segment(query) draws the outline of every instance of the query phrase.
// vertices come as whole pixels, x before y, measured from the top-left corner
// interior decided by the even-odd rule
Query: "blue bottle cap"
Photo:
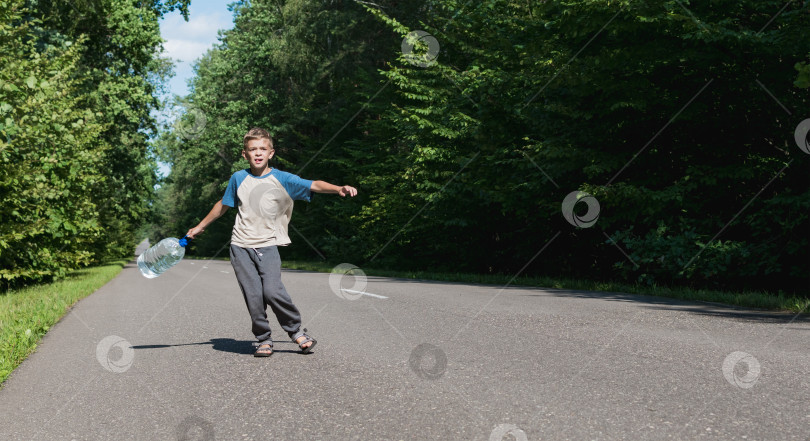
[[[179,240],[179,245],[183,247],[185,247],[188,245],[188,241],[189,239],[185,236]]]

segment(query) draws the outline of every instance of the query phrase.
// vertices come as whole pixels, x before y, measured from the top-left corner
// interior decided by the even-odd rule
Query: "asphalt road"
[[[78,304],[46,335],[36,352],[17,369],[0,392],[0,440],[110,440],[427,439],[514,440],[803,439],[810,437],[810,401],[808,397],[810,324],[805,318],[623,294],[485,286],[369,277],[365,289],[352,277],[315,273],[285,270],[283,280],[303,314],[306,327],[319,342],[313,354],[302,355],[273,320],[276,352],[271,358],[253,358],[249,318],[229,262],[186,260],[159,278],[146,280],[131,262],[118,277]]]

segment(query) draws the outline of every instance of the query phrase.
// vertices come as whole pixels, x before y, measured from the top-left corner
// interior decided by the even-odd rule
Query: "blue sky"
[[[192,68],[194,61],[202,57],[208,49],[218,42],[217,35],[219,30],[233,28],[232,14],[227,7],[228,2],[212,0],[192,0],[189,9],[190,13],[188,23],[184,20],[180,13],[175,11],[164,16],[160,23],[161,36],[165,40],[163,57],[172,58],[175,63],[175,76],[169,81],[169,92],[174,95],[185,96],[189,94],[188,81],[194,76]],[[159,163],[159,173],[166,177],[170,171],[169,164]],[[172,111],[157,116],[158,120],[171,117]]]
[[[189,93],[187,82],[193,75],[192,66],[194,61],[198,59],[217,42],[217,32],[221,29],[229,29],[233,27],[232,14],[227,8],[228,2],[213,0],[192,0],[189,9],[189,22],[184,21],[181,15],[176,11],[166,15],[160,22],[161,34],[164,40],[164,56],[172,58],[175,62],[175,75],[169,85],[171,93],[184,96]]]

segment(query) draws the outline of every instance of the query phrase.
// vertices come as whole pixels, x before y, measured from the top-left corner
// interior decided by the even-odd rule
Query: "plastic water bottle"
[[[170,237],[162,240],[144,252],[138,257],[137,262],[139,268],[144,277],[151,279],[157,277],[176,264],[184,257],[186,247],[189,240],[185,237],[178,239]]]

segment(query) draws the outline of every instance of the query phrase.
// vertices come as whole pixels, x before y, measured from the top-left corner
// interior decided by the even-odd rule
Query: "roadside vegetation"
[[[157,124],[153,114],[163,107],[160,98],[173,68],[170,60],[161,58],[162,42],[158,24],[161,16],[175,9],[187,15],[188,0],[159,0],[142,3],[124,0],[92,0],[46,1],[11,0],[0,2],[0,292],[57,280],[74,270],[131,255],[139,227],[149,221],[157,174],[157,155],[149,139],[156,134]]]
[[[71,273],[64,279],[57,282],[8,291],[0,295],[0,383],[4,382],[14,369],[31,353],[35,350],[39,341],[70,309],[76,302],[89,295],[118,275],[126,263],[125,259],[98,266],[77,270]]]

